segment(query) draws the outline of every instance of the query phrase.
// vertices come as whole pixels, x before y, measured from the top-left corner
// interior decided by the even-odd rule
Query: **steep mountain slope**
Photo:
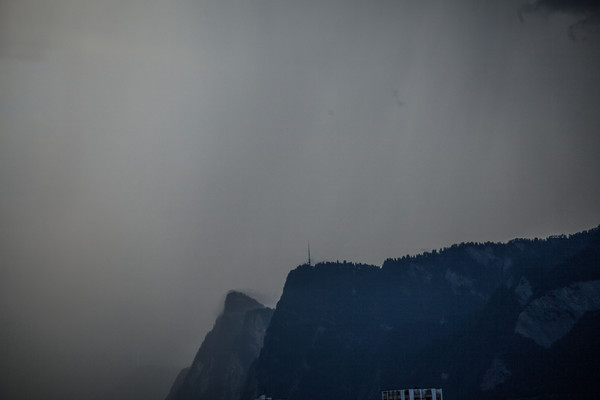
[[[239,398],[250,365],[257,357],[262,346],[265,333],[273,312],[273,310],[264,306],[246,295],[238,292],[231,292],[226,296],[224,311],[218,318],[212,330],[208,333],[199,350],[191,366],[181,371],[174,383],[167,400],[211,399],[235,400]]]
[[[567,361],[570,348],[600,329],[594,326],[597,319],[596,281],[599,267],[597,253],[599,230],[595,230],[569,236],[552,237],[546,240],[515,240],[505,244],[469,243],[418,256],[387,260],[382,267],[344,263],[324,263],[316,266],[302,265],[289,273],[282,295],[268,329],[260,356],[251,370],[241,399],[251,398],[265,388],[274,396],[289,399],[340,397],[351,399],[377,399],[381,389],[409,387],[443,387],[447,398],[465,398],[527,396],[552,393],[558,384],[530,386],[540,376],[555,377],[557,369],[540,374],[534,372],[557,350]],[[571,380],[579,376],[580,366],[572,365],[569,370]],[[545,318],[546,313],[563,313],[562,321]],[[583,362],[582,358],[574,357],[572,361]],[[520,358],[524,355],[529,358],[524,363]],[[570,317],[568,327],[565,315]]]
[[[452,368],[452,372],[447,373],[449,388],[456,388],[455,397],[468,398],[483,397],[491,399],[521,398],[586,399],[597,398],[600,387],[596,374],[600,369],[600,343],[597,339],[600,329],[600,230],[590,232],[588,245],[574,256],[561,263],[539,279],[528,283],[527,297],[523,295],[523,277],[520,285],[499,288],[490,302],[473,324],[438,348],[438,357],[435,364],[421,367],[421,374],[435,375],[436,371]],[[465,382],[465,376],[470,376],[471,380]]]

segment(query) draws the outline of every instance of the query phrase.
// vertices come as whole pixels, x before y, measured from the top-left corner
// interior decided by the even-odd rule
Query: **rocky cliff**
[[[382,266],[335,262],[300,266],[289,273],[280,299],[274,312],[242,294],[230,293],[224,311],[202,345],[191,367],[182,372],[173,386],[169,400],[205,399],[246,400],[254,398],[266,390],[271,397],[291,400],[336,398],[370,400],[379,399],[381,390],[420,387],[442,387],[446,399],[588,399],[597,398],[600,391],[597,374],[600,368],[600,262],[600,228],[577,234],[532,240],[518,239],[505,243],[465,243],[429,253],[387,260]]]
[[[257,357],[262,347],[264,336],[272,315],[273,310],[264,306],[246,295],[238,292],[231,292],[226,296],[224,310],[217,320],[212,330],[208,333],[190,367],[182,370],[172,386],[168,400],[181,400],[204,399],[237,400],[240,396],[250,365]]]
[[[591,394],[590,388],[574,388],[568,383],[574,380],[591,386],[593,381],[582,377],[590,370],[599,370],[600,365],[589,358],[597,346],[583,341],[600,332],[597,324],[599,264],[598,259],[599,230],[541,240],[515,240],[505,244],[487,243],[467,243],[413,257],[387,260],[382,267],[344,263],[325,263],[314,266],[303,265],[290,272],[264,341],[264,347],[256,363],[251,369],[242,399],[251,398],[265,388],[275,397],[294,399],[339,397],[347,399],[378,399],[381,390],[418,387],[443,387],[446,398],[503,398],[544,395],[570,396]],[[561,360],[558,364],[549,362],[554,356]]]

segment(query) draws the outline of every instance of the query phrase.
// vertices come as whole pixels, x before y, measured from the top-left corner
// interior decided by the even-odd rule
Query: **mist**
[[[213,322],[229,289],[244,290],[269,306],[275,306],[289,270],[306,261],[308,241],[313,258],[381,264],[386,258],[414,254],[464,241],[504,241],[517,237],[540,237],[589,229],[600,224],[600,113],[600,52],[596,9],[543,8],[546,2],[459,0],[293,1],[289,0],[152,1],[0,0],[0,274],[3,399],[92,399],[131,369],[150,365],[177,368],[188,365]]]

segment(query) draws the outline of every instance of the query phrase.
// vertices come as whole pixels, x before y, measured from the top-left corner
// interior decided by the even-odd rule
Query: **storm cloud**
[[[577,0],[573,1],[565,0],[539,0],[533,3],[525,5],[520,9],[521,20],[525,14],[538,13],[550,14],[553,13],[563,13],[572,15],[576,17],[576,22],[569,26],[569,36],[574,39],[586,39],[592,36],[597,40],[599,37],[600,29],[598,26],[600,23],[600,2],[596,0]]]
[[[249,290],[268,306],[276,304],[288,271],[306,260],[308,240],[314,260],[347,260],[380,265],[386,259],[469,241],[497,241],[580,231],[600,224],[600,113],[600,48],[591,42],[574,42],[565,34],[575,15],[518,20],[523,1],[364,0],[195,0],[153,1],[5,0],[0,2],[0,308],[3,354],[0,367],[2,399],[86,399],[133,368],[151,365],[178,367],[188,365],[217,314],[225,293],[232,289]]]
[[[597,13],[600,9],[600,3],[596,0],[538,0],[532,4],[524,7],[534,10],[541,10],[549,12],[562,12],[576,14],[588,14]]]

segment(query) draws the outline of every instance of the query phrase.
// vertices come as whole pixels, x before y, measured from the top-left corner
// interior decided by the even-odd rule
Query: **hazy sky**
[[[386,259],[466,241],[494,241],[580,231],[600,224],[600,37],[598,4],[592,1],[459,0],[0,0],[0,372],[2,389],[13,398],[82,398],[85,388],[97,388],[126,369],[144,364],[182,366],[190,363],[229,289],[243,289],[274,306],[289,270],[305,261],[308,240],[315,260],[348,260],[379,265]]]

